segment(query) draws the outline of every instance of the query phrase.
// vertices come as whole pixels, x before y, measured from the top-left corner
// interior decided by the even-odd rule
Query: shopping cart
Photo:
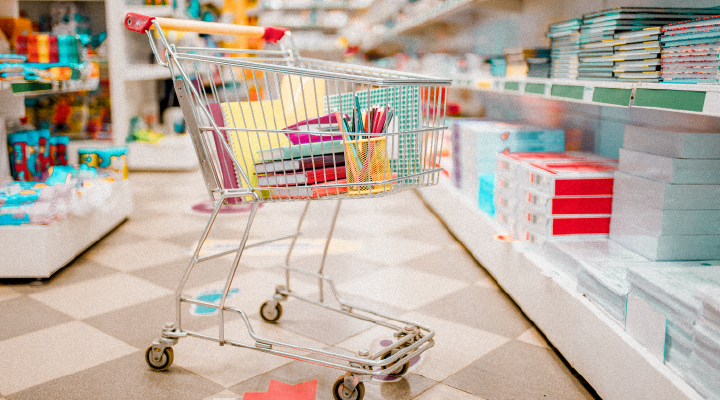
[[[409,362],[434,345],[434,330],[419,324],[391,317],[342,301],[333,282],[323,272],[329,245],[342,200],[380,197],[436,184],[440,174],[439,161],[445,117],[445,89],[451,81],[418,75],[304,58],[296,50],[289,32],[281,28],[251,27],[151,17],[130,13],[125,18],[126,29],[147,34],[157,62],[169,69],[214,209],[177,290],[175,322],[166,324],[160,337],[146,351],[146,361],[153,370],[166,370],[173,362],[173,346],[182,338],[190,336],[334,368],[346,371],[332,386],[335,399],[363,399],[364,382],[375,376],[400,376],[407,372]],[[260,306],[260,318],[271,323],[279,320],[282,314],[281,302],[293,298],[388,328],[395,335],[393,343],[373,353],[361,348],[355,356],[280,342],[256,335],[245,312],[225,304],[244,249],[277,240],[291,240],[285,260],[285,285],[277,286],[271,298]],[[337,200],[319,268],[315,273],[288,265],[311,200]],[[295,232],[255,243],[247,243],[250,229],[260,203],[306,201]],[[251,203],[247,223],[238,248],[202,257],[201,252],[220,210],[225,204]],[[196,264],[234,253],[220,302],[203,301],[186,296],[183,289]],[[211,34],[242,35],[278,43],[263,50],[179,47],[169,42],[162,29]],[[181,318],[183,304],[218,309],[219,331],[216,337],[183,329]],[[241,315],[254,343],[243,343],[227,339],[224,331],[226,311]],[[318,278],[319,300],[308,298],[291,290],[290,272]],[[338,307],[324,300],[323,283],[329,284]]]

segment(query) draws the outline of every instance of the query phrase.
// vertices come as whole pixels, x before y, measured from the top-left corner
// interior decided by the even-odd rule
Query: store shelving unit
[[[147,36],[127,31],[123,24],[125,15],[130,12],[159,17],[177,17],[183,15],[182,9],[171,6],[151,6],[127,4],[125,0],[106,1],[106,16],[109,45],[112,50],[109,55],[109,61],[111,86],[113,133],[114,145],[128,145],[128,165],[131,170],[149,170],[154,171],[177,170],[190,171],[198,168],[192,144],[188,137],[165,137],[160,145],[141,142],[124,143],[129,131],[130,120],[144,109],[155,109],[157,102],[157,90],[155,82],[171,78],[169,69],[157,64],[151,54]]]
[[[0,259],[0,277],[27,278],[46,278],[71,261],[86,249],[99,240],[128,217],[132,211],[132,197],[130,181],[113,182],[113,203],[101,211],[91,211],[84,215],[70,215],[64,219],[47,225],[0,226],[0,246],[3,250]],[[25,115],[24,97],[28,96],[90,90],[98,89],[99,79],[93,78],[88,80],[53,82],[0,82],[0,153],[0,181],[10,178],[5,127],[6,120],[19,118]],[[0,16],[18,17],[20,8],[17,0],[0,0]],[[84,141],[84,145],[96,145],[97,141]],[[69,147],[71,152],[78,149],[74,144]]]
[[[453,233],[491,274],[564,357],[590,384],[603,399],[698,399],[702,398],[680,376],[636,340],[615,320],[577,291],[575,283],[556,267],[555,262],[536,248],[519,243],[500,240],[496,235],[509,233],[479,209],[476,203],[442,177],[440,185],[418,192]],[[581,149],[615,157],[621,144],[625,124],[636,124],[661,128],[665,126],[691,126],[711,132],[720,128],[720,87],[712,85],[655,84],[479,76],[447,77],[455,80],[450,97],[482,107],[490,118],[508,119],[573,130],[582,136]],[[681,1],[639,0],[612,0],[601,2],[576,2],[568,0],[521,0],[508,5],[492,0],[447,0],[426,13],[405,19],[383,33],[366,35],[360,42],[361,50],[375,57],[389,56],[398,51],[432,52],[437,51],[438,32],[451,28],[458,35],[474,35],[478,53],[499,54],[503,46],[550,46],[545,34],[549,25],[598,10],[624,6],[659,7],[687,6]],[[369,16],[368,26],[386,20],[388,15]],[[712,2],[701,0],[692,7],[714,6]]]

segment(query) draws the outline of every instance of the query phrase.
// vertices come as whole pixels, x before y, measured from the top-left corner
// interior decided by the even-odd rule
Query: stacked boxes
[[[587,153],[566,152],[562,153],[505,153],[497,155],[496,205],[498,209],[497,218],[523,240],[542,245],[549,239],[575,237],[605,237],[609,233],[610,215],[612,208],[613,181],[616,164],[613,160]]]
[[[664,26],[661,39],[663,43],[662,58],[662,74],[663,82],[678,83],[717,83],[720,66],[720,60],[718,53],[720,46],[720,32],[717,28],[720,24],[720,18],[715,17],[690,21]]]
[[[619,171],[616,177],[612,224],[610,234],[612,240],[652,260],[703,260],[720,258],[720,157],[720,134],[696,133],[684,131],[664,131],[627,125],[620,155]]]
[[[461,183],[461,190],[478,205],[480,209],[492,216],[495,212],[494,199],[496,154],[500,152],[513,151],[533,152],[542,151],[561,151],[565,149],[565,133],[562,129],[543,128],[532,126],[506,123],[486,120],[459,119],[452,122],[452,129],[459,144]]]
[[[691,346],[690,367],[685,373],[686,380],[705,398],[720,398],[720,288],[707,286],[697,292],[696,297],[700,304],[698,308]]]
[[[26,55],[28,63],[80,63],[82,60],[79,41],[77,37],[73,35],[32,34],[17,37],[17,50],[18,54]]]
[[[550,49],[546,48],[535,48],[512,47],[503,49],[507,64],[506,77],[525,77],[530,76],[529,72],[532,65],[533,77],[548,77],[550,69]]]
[[[696,291],[704,286],[712,286],[716,288],[720,286],[720,261],[686,261],[684,262],[662,262],[648,263],[639,267],[632,267],[627,270],[627,279],[631,287],[630,292],[645,301],[656,310],[665,316],[667,322],[665,352],[664,359],[666,364],[676,370],[681,376],[685,376],[693,363],[691,357],[693,346],[693,338],[697,331],[695,323],[701,303],[696,296]]]

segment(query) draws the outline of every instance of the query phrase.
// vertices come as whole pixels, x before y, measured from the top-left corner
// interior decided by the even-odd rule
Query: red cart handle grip
[[[192,32],[207,34],[222,34],[260,38],[266,41],[274,43],[283,38],[288,29],[287,28],[252,26],[218,23],[190,20],[154,17],[133,13],[127,13],[125,17],[125,26],[127,29],[135,32],[144,33],[153,27],[153,21],[157,21],[163,29]]]

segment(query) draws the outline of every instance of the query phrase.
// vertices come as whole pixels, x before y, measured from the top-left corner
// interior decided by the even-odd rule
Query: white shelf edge
[[[573,288],[568,287],[567,278],[548,273],[539,263],[547,262],[542,255],[535,253],[529,256],[513,247],[512,243],[494,240],[495,234],[500,233],[492,219],[470,204],[454,190],[445,178],[438,186],[426,188],[418,191],[422,198],[444,221],[453,233],[491,274],[574,368],[586,379],[602,398],[629,400],[641,398],[651,398],[655,400],[699,400],[703,399],[684,380],[652,355],[592,303]]]
[[[720,85],[695,85],[685,84],[595,81],[543,78],[507,77],[454,77],[453,82],[453,88],[493,92],[511,95],[536,97],[559,101],[581,103],[602,106],[664,110],[665,111],[720,117]],[[633,103],[626,106],[596,101],[592,100],[593,91],[597,88],[623,89],[632,90],[633,100],[637,89],[665,90],[707,93],[702,111],[685,110],[667,107],[655,107],[639,106]],[[570,98],[549,94],[553,85],[575,86],[583,87],[585,91],[583,99]],[[544,94],[525,92],[527,83],[546,85]],[[504,89],[505,82],[518,82],[518,90]]]

